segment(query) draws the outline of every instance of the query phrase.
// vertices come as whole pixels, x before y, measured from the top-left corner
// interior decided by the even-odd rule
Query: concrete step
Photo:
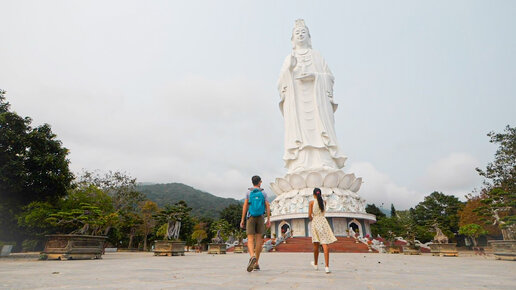
[[[356,243],[355,239],[351,238],[341,237],[337,237],[337,241],[329,245],[330,252],[353,253],[365,253],[369,252],[368,246],[362,243]],[[281,252],[312,252],[313,248],[312,239],[305,237],[296,237],[287,239],[286,243],[282,243],[276,247],[276,251]]]

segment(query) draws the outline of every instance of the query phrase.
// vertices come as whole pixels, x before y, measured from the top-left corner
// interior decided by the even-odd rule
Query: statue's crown
[[[298,19],[296,20],[295,21],[295,28],[300,27],[306,27],[305,23],[303,19]]]

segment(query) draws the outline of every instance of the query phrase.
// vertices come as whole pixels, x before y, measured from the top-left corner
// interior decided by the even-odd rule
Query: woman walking
[[[327,274],[330,273],[329,266],[329,253],[328,244],[335,242],[337,240],[332,231],[324,215],[325,211],[325,203],[322,198],[321,190],[319,188],[315,188],[313,192],[314,201],[310,201],[309,206],[309,211],[308,216],[311,221],[312,240],[314,247],[314,261],[311,262],[312,267],[317,271],[318,267],[319,245],[322,245],[324,251],[325,263],[325,271]]]

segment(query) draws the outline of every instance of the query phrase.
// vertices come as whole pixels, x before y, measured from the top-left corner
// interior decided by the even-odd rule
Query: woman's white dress
[[[337,241],[327,220],[324,215],[324,212],[321,211],[318,205],[317,201],[314,201],[312,215],[311,229],[312,235],[312,242],[314,243],[329,244]]]

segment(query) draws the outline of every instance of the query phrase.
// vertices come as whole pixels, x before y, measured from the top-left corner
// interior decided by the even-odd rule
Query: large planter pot
[[[226,254],[226,244],[222,243],[221,244],[217,243],[210,243],[208,249],[208,254]]]
[[[161,240],[157,240],[156,242],[155,240],[154,251],[154,255],[157,256],[184,256],[184,250],[186,243],[186,242],[181,241]]]
[[[516,261],[516,240],[493,240],[488,242],[492,245],[494,255],[497,260],[509,260]]]
[[[399,254],[400,252],[400,246],[386,246],[385,249],[387,253],[392,254]]]
[[[456,248],[456,243],[430,243],[429,245],[431,252],[432,256],[442,256],[440,257],[447,256],[452,256],[456,257],[458,256],[458,252]]]
[[[100,259],[104,251],[104,243],[107,237],[105,236],[79,235],[70,234],[64,235],[57,234],[55,235],[46,235],[47,239],[44,250],[41,254],[42,259],[62,260],[75,259]]]
[[[248,249],[246,245],[241,244],[239,245],[234,246],[234,253],[247,253]]]
[[[403,254],[406,255],[421,255],[421,250],[419,249],[412,248],[409,246],[404,246],[402,247],[403,251]]]

